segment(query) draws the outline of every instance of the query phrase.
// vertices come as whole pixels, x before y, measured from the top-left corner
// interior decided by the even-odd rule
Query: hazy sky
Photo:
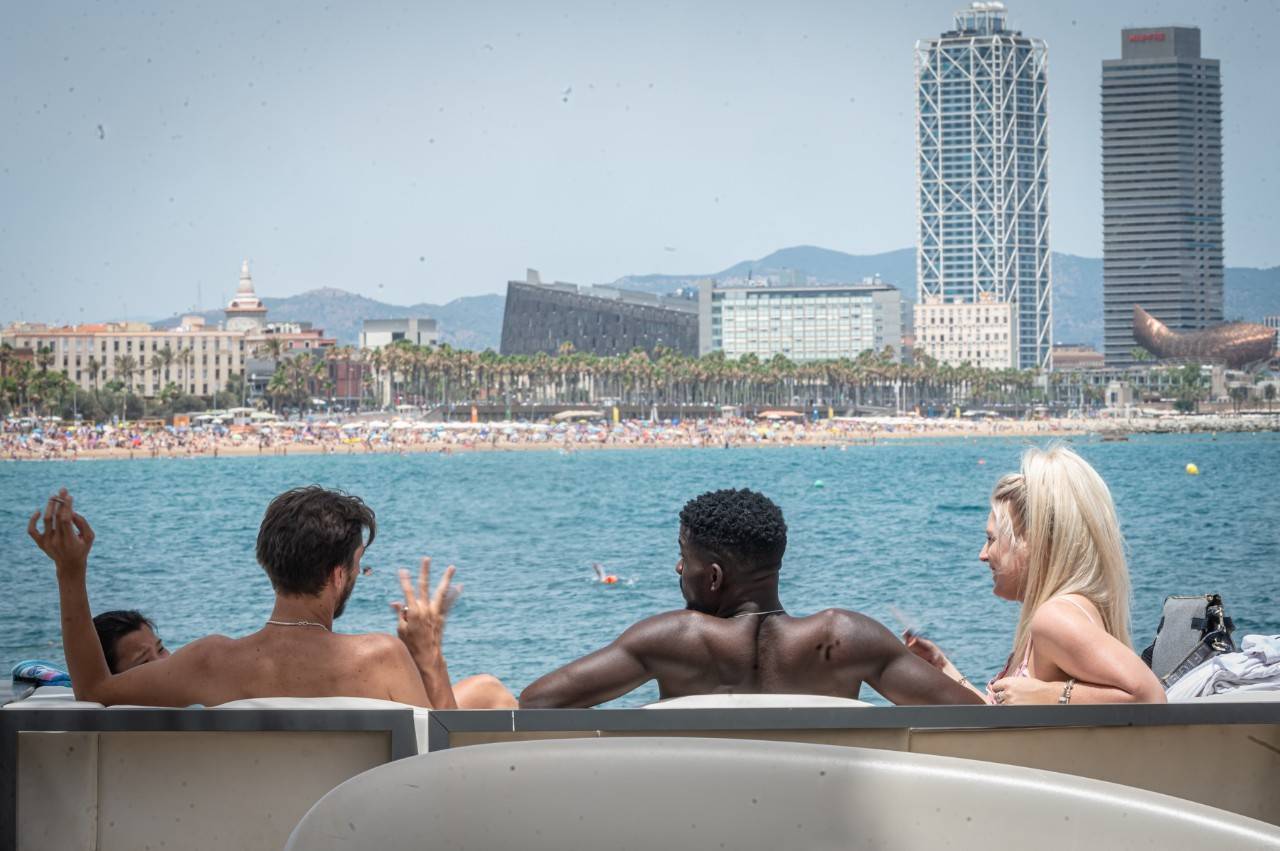
[[[234,291],[241,258],[251,258],[259,294],[280,296],[332,285],[401,304],[498,291],[530,265],[550,278],[588,283],[645,272],[708,272],[797,243],[870,254],[915,244],[913,41],[946,30],[961,2],[588,2],[152,3],[9,3],[0,30],[0,289],[0,321],[159,317],[197,304],[213,308]],[[1010,25],[1049,42],[1052,243],[1055,250],[1100,256],[1100,60],[1119,57],[1121,26],[1199,25],[1205,55],[1223,60],[1227,263],[1266,266],[1280,264],[1276,215],[1280,1],[1009,2]]]

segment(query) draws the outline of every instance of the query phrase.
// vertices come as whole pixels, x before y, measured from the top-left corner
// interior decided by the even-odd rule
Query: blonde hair
[[[1056,444],[1045,450],[1033,448],[1023,454],[1020,473],[1002,476],[992,493],[991,506],[999,533],[1015,549],[1022,549],[1026,562],[1021,610],[1011,659],[1024,659],[1030,639],[1030,624],[1039,607],[1056,596],[1076,593],[1089,599],[1100,612],[1103,629],[1129,647],[1129,617],[1130,582],[1123,549],[1123,541],[1110,491],[1098,473],[1072,449]]]

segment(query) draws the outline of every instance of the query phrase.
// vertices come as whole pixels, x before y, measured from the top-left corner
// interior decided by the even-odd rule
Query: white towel
[[[1280,636],[1249,635],[1244,638],[1239,652],[1223,654],[1213,657],[1190,671],[1175,683],[1166,693],[1170,701],[1240,690],[1280,690]]]

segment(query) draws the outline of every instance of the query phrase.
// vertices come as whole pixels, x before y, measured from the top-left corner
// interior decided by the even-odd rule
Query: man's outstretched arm
[[[520,696],[520,708],[585,708],[608,702],[637,688],[655,676],[645,661],[654,644],[672,641],[677,627],[668,613],[649,618],[630,627],[609,645],[544,676],[527,687]]]
[[[857,627],[859,644],[870,664],[865,682],[887,699],[897,705],[959,704],[984,704],[980,695],[952,679],[913,653],[887,629],[880,623],[864,616],[856,616],[861,619]]]
[[[136,667],[119,675],[111,674],[92,620],[86,585],[87,561],[94,539],[93,530],[85,519],[74,512],[72,496],[64,488],[57,496],[50,499],[44,511],[43,530],[38,529],[39,511],[31,516],[27,532],[36,543],[55,563],[59,592],[64,650],[76,698],[108,705],[124,703],[163,706],[184,706],[194,701],[187,687],[199,673],[199,660],[206,656],[199,641],[167,658]]]

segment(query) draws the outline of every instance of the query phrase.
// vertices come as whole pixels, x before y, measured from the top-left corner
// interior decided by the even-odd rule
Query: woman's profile
[[[1098,473],[1073,450],[1059,445],[1048,450],[1030,449],[1023,455],[1020,472],[1002,477],[993,490],[984,546],[978,558],[990,567],[995,596],[1022,604],[1011,653],[1001,673],[988,684],[985,694],[973,686],[934,643],[909,632],[904,638],[913,652],[995,704],[1164,703],[1165,695],[1160,683],[1131,648],[1128,625],[1130,584],[1117,517],[1110,491]]]

